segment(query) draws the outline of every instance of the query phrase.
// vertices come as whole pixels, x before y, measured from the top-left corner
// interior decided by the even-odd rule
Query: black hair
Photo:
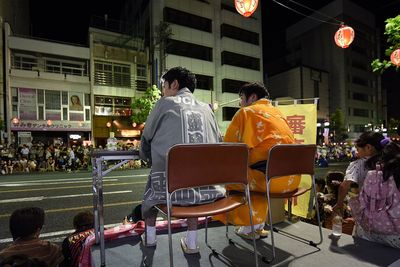
[[[8,257],[1,261],[0,264],[1,267],[48,267],[47,263],[39,260],[36,258],[30,258],[26,255],[21,254],[17,254]]]
[[[323,191],[324,191],[326,184],[326,182],[324,178],[319,178],[315,179],[316,186],[317,185],[319,185],[322,190]]]
[[[179,89],[185,88],[186,87],[187,88],[193,93],[195,89],[196,85],[196,78],[194,74],[190,71],[187,69],[183,67],[175,67],[170,69],[163,74],[161,78],[162,79],[170,84],[175,80],[177,80],[179,84]]]
[[[339,186],[341,182],[343,182],[345,176],[343,172],[339,171],[331,171],[327,173],[326,182],[327,186],[332,192],[336,199],[338,198]]]
[[[84,231],[88,229],[90,229],[94,227],[94,216],[92,212],[90,211],[82,211],[75,215],[73,219],[73,225],[75,229],[76,230],[80,231]]]
[[[393,177],[396,183],[397,188],[400,188],[400,145],[394,142],[390,142],[384,146],[382,152],[381,161],[384,165],[383,172],[384,181],[388,180],[390,176],[394,176]]]
[[[257,82],[253,82],[251,83],[247,83],[242,86],[239,90],[239,95],[245,95],[246,99],[248,99],[252,94],[256,94],[258,99],[265,98],[269,98],[269,93],[263,83]]]
[[[378,132],[368,131],[363,133],[359,136],[359,138],[355,141],[355,145],[358,147],[364,147],[368,144],[373,146],[376,150],[377,154],[371,157],[366,161],[365,165],[367,169],[371,170],[375,169],[376,164],[379,160],[381,155],[380,156],[383,147],[380,142],[384,139],[384,136],[380,133]]]
[[[35,233],[38,229],[42,229],[44,222],[45,215],[43,209],[38,207],[30,207],[26,208],[16,209],[11,215],[9,222],[10,231],[14,240],[21,238],[27,237]]]

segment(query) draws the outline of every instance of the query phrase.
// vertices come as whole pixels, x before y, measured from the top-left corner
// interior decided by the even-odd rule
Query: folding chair
[[[168,223],[168,234],[170,261],[170,266],[173,266],[172,234],[171,229],[171,217],[178,218],[188,218],[205,217],[228,212],[238,207],[247,203],[251,208],[250,193],[247,178],[248,154],[248,148],[245,144],[231,143],[219,143],[215,144],[179,144],[174,146],[167,152],[166,183],[167,205],[157,207],[160,211],[167,215]],[[181,189],[197,187],[209,185],[222,185],[225,184],[242,184],[244,188],[243,198],[234,198],[228,195],[211,203],[188,206],[182,206],[172,205],[171,201],[171,197],[174,192]],[[217,252],[208,244],[207,227],[207,220],[206,218],[205,229],[205,243],[211,249],[213,254],[223,255]],[[253,244],[256,266],[258,266],[258,258],[255,239],[253,237]],[[249,212],[250,219],[252,217],[252,211],[250,207]],[[251,222],[252,232],[254,229],[252,219]],[[228,233],[228,226],[226,230]]]
[[[272,252],[273,256],[269,263],[275,258],[275,249],[273,231],[282,232],[289,236],[295,237],[299,241],[303,242],[315,247],[322,243],[323,238],[317,198],[314,171],[315,161],[316,145],[288,144],[280,144],[272,147],[269,152],[269,157],[267,162],[266,177],[268,206],[271,198],[284,198],[288,199],[288,217],[290,221],[292,211],[291,207],[292,203],[292,198],[304,194],[312,188],[315,200],[318,225],[319,226],[320,240],[316,243],[312,241],[281,230],[273,226],[272,221],[272,214],[270,206],[268,207],[269,215],[269,223],[271,236]],[[292,192],[280,193],[270,193],[271,187],[270,183],[272,179],[278,178],[284,176],[299,175],[304,174],[310,175],[312,183],[311,187],[307,188],[299,187]]]

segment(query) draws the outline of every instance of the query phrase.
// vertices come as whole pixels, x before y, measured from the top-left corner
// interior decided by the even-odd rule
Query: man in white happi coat
[[[151,162],[151,172],[149,176],[142,204],[142,213],[146,223],[146,234],[144,240],[145,246],[156,246],[156,231],[155,226],[157,211],[153,205],[166,203],[165,181],[166,155],[168,150],[175,144],[188,143],[214,143],[222,141],[218,125],[214,115],[208,104],[196,100],[193,94],[196,84],[195,75],[185,68],[176,67],[167,71],[161,78],[163,96],[156,104],[146,122],[144,131],[141,140],[140,157],[145,160]],[[200,203],[211,202],[225,195],[225,188],[218,186],[207,186],[179,192],[173,195],[171,203],[181,205],[195,205]],[[188,231],[186,235],[181,241],[182,250],[186,253],[198,253],[197,238],[197,218],[188,218]]]

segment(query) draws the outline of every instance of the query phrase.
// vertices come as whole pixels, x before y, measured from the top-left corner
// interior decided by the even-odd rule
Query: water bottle
[[[107,140],[107,146],[106,144],[107,150],[113,151],[116,151],[117,149],[117,145],[118,141],[115,137],[114,132],[110,132],[110,136]]]
[[[340,237],[342,233],[342,217],[338,214],[337,214],[333,217],[332,222],[332,234],[335,236]]]

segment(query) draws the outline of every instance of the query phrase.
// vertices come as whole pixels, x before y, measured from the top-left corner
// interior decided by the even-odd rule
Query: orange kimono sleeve
[[[244,121],[243,120],[243,113],[241,108],[234,116],[226,131],[224,138],[224,142],[242,142],[243,130],[243,125]]]

